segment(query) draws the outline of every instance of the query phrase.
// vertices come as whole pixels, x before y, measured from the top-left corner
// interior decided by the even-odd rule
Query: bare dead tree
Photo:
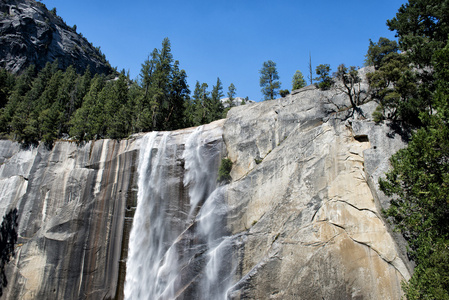
[[[312,67],[311,54],[309,51],[309,65],[308,63],[309,71],[309,79],[311,86],[313,83],[313,74]]]
[[[350,100],[351,106],[355,111],[358,106],[364,103],[367,98],[367,93],[363,90],[361,86],[362,80],[358,74],[358,70],[355,66],[351,66],[348,71],[344,64],[338,66],[338,71],[334,75],[337,80],[343,84],[341,85],[336,85],[336,89],[346,94]],[[365,97],[361,96],[365,93]]]

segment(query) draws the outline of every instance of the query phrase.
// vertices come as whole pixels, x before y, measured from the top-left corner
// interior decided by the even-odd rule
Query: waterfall
[[[166,185],[164,181],[166,177],[166,166],[168,158],[166,146],[169,134],[164,132],[156,149],[157,132],[153,132],[143,137],[139,158],[137,206],[130,235],[125,288],[125,299],[171,299],[174,294],[174,282],[177,260],[175,251],[169,251],[166,247],[170,233],[166,225],[170,222],[166,218],[167,201],[165,201]]]
[[[232,260],[232,247],[231,238],[226,236],[225,227],[225,219],[227,212],[227,208],[225,204],[224,193],[225,187],[219,187],[210,195],[202,207],[198,215],[198,230],[197,235],[203,238],[208,250],[206,254],[205,274],[200,283],[202,299],[212,299],[223,300],[227,299],[226,292],[230,286],[230,276],[233,272],[231,265],[229,264]]]
[[[202,201],[206,200],[207,196],[213,191],[216,185],[216,174],[210,174],[212,169],[214,171],[213,163],[214,165],[214,153],[209,153],[212,151],[204,146],[204,142],[201,138],[201,134],[204,126],[201,126],[196,128],[194,132],[188,136],[185,146],[184,156],[186,173],[184,179],[184,185],[189,187],[189,195],[190,203],[189,218],[191,218],[197,207]]]
[[[185,139],[185,148],[181,155],[182,148],[170,141],[174,139],[169,132],[151,132],[142,139],[139,160],[137,206],[130,235],[125,286],[125,299],[174,299],[178,297],[186,299],[226,299],[226,291],[230,283],[232,246],[226,232],[226,216],[227,210],[224,199],[224,187],[216,187],[217,167],[221,149],[221,142],[217,144],[209,143],[202,127],[198,127]],[[184,198],[188,198],[189,204],[184,204]]]

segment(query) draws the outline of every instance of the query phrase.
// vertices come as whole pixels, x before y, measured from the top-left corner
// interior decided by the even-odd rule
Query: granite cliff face
[[[16,143],[0,141],[0,157],[1,213],[14,206],[19,209],[19,244],[8,270],[9,282],[4,299],[121,299],[123,295],[126,260],[135,262],[139,249],[132,249],[132,258],[127,256],[130,227],[137,201],[137,190],[147,189],[162,214],[167,232],[159,236],[158,262],[142,261],[147,267],[138,266],[128,272],[144,276],[145,269],[158,265],[156,279],[161,288],[156,294],[178,299],[206,299],[210,296],[234,299],[401,299],[400,281],[410,278],[411,266],[406,259],[401,239],[392,235],[379,210],[389,202],[377,188],[377,180],[388,168],[388,157],[405,145],[388,125],[376,125],[369,119],[376,103],[365,103],[358,114],[351,114],[351,110],[335,111],[332,103],[345,103],[345,96],[308,87],[281,99],[237,107],[230,110],[227,118],[196,129],[192,128],[166,133],[153,134],[150,144],[141,134],[122,141],[101,140],[80,146],[67,142],[57,142],[51,151],[42,147],[24,150]],[[227,156],[233,161],[230,183],[215,190],[207,183],[207,193],[195,189],[196,183],[210,176],[214,182],[220,158]],[[151,158],[147,163],[150,169],[159,164],[159,168],[138,171],[160,181],[150,188],[142,181],[139,185],[137,167],[149,154]],[[126,276],[128,295],[140,288],[136,279]],[[142,228],[151,228],[156,220],[154,212],[143,218]],[[135,239],[149,236],[135,233],[130,246],[137,244],[145,251],[146,243]],[[208,175],[191,175],[192,170],[210,170]],[[144,139],[148,155],[141,153]],[[191,159],[205,164],[194,167]],[[221,288],[210,291],[214,285]]]
[[[99,299],[114,298],[121,288],[117,284],[123,271],[122,256],[127,247],[123,247],[123,233],[129,230],[127,218],[130,208],[134,205],[136,189],[134,174],[137,153],[136,140],[118,142],[109,140],[101,140],[78,147],[75,143],[58,142],[50,152],[43,145],[33,149],[23,150],[18,144],[7,141],[0,141],[1,164],[0,171],[1,208],[3,213],[9,207],[16,207],[20,210],[19,225],[19,243],[16,249],[16,258],[9,265],[8,279],[9,283],[4,295],[6,299]]]
[[[231,174],[234,180],[229,186],[227,194],[229,207],[228,218],[231,232],[241,239],[237,260],[240,262],[231,298],[263,299],[401,299],[400,282],[410,276],[409,266],[381,217],[380,209],[382,195],[377,189],[377,180],[388,168],[388,156],[402,146],[400,139],[388,138],[389,127],[375,124],[368,120],[346,119],[348,112],[336,113],[330,117],[326,117],[327,106],[318,100],[320,91],[303,89],[299,94],[283,99],[232,110],[229,114],[225,124],[224,137],[228,155],[235,164]],[[374,107],[370,103],[361,108],[368,114]],[[324,92],[320,97],[328,97]]]
[[[39,69],[43,68],[47,62],[52,62],[58,59],[60,69],[65,69],[72,64],[79,73],[83,73],[88,65],[92,73],[112,73],[112,69],[100,52],[74,30],[66,25],[61,19],[49,11],[42,3],[31,0],[6,0],[0,2],[0,67],[15,73],[19,73],[25,69],[32,63]]]

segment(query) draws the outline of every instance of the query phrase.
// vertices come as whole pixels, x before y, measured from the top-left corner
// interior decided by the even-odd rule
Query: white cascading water
[[[204,142],[201,138],[201,135],[203,127],[201,126],[196,128],[194,132],[188,136],[185,146],[184,157],[186,173],[184,177],[184,185],[189,187],[189,196],[190,202],[189,219],[195,216],[193,215],[195,210],[215,188],[215,174],[210,174],[211,168],[213,169],[213,154],[209,153],[208,149],[203,146]]]
[[[141,143],[138,172],[138,193],[137,206],[130,235],[125,286],[125,299],[171,299],[193,286],[188,294],[197,299],[226,299],[226,291],[230,283],[232,246],[225,232],[225,218],[227,210],[224,199],[224,187],[216,188],[217,163],[220,149],[208,145],[202,138],[203,129],[199,126],[187,139],[183,155],[185,172],[183,185],[188,189],[190,206],[184,217],[177,225],[183,228],[173,228],[173,216],[167,213],[173,207],[169,207],[170,185],[167,179],[167,166],[175,163],[175,151],[167,149],[167,142],[170,138],[170,133],[153,132],[146,135]],[[182,233],[192,229],[192,239],[186,243],[181,242],[186,238]],[[187,275],[187,270],[194,270],[187,276],[182,276],[183,272]],[[202,267],[198,268],[192,261],[196,261]],[[196,221],[196,226],[191,226]]]
[[[205,241],[208,250],[206,253],[206,265],[204,268],[205,273],[200,284],[202,299],[208,299],[227,300],[227,292],[231,282],[230,277],[233,272],[230,263],[232,260],[232,247],[231,238],[227,236],[224,230],[226,224],[224,224],[227,208],[224,199],[224,191],[225,187],[217,187],[202,206],[197,218],[198,222],[198,230],[197,235],[202,237]]]
[[[125,290],[125,299],[169,299],[173,297],[174,291],[174,285],[173,278],[176,278],[176,274],[171,274],[170,270],[176,271],[176,251],[168,251],[165,244],[168,236],[164,211],[166,210],[164,199],[165,175],[166,170],[163,166],[167,164],[166,144],[169,137],[168,133],[151,132],[144,137],[141,143],[138,172],[138,202],[130,235]],[[155,145],[159,134],[161,134],[159,145]]]

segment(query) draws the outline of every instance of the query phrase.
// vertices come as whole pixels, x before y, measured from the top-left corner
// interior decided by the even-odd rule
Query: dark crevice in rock
[[[378,218],[380,219],[380,217],[378,213],[377,212],[367,208],[360,208],[351,203],[350,203],[346,201],[337,199],[333,199],[328,202],[334,201],[335,202],[340,202],[348,205],[354,208],[359,211],[367,211],[373,214]]]
[[[327,221],[326,220],[327,223],[344,230],[346,234],[352,241],[356,243],[364,246],[375,252],[378,256],[381,259],[389,265],[393,267],[398,273],[402,275],[403,278],[406,278],[402,272],[392,263],[393,262],[388,260],[384,257],[375,249],[365,242],[359,241],[353,238],[346,230],[343,226]]]
[[[369,142],[369,140],[368,135],[364,134],[360,134],[362,135],[356,135],[355,134],[354,139],[360,142]]]

